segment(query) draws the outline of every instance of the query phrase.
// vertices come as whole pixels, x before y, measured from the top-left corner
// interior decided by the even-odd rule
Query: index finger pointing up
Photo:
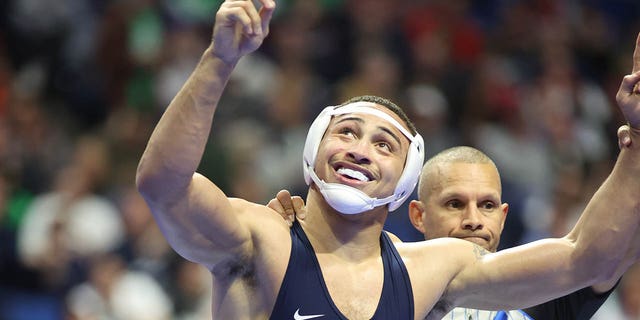
[[[260,8],[259,14],[261,18],[262,24],[262,29],[266,36],[267,33],[268,34],[270,19],[271,20],[274,10],[276,5],[274,0],[259,0],[262,4],[262,8]],[[640,61],[639,64],[640,66]]]
[[[633,66],[632,73],[636,73],[636,72],[640,71],[640,32],[637,37],[636,42],[635,49],[633,55]]]

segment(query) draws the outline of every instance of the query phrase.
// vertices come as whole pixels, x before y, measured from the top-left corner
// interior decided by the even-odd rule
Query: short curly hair
[[[390,110],[399,116],[405,123],[408,127],[411,134],[414,135],[417,133],[416,127],[410,120],[403,110],[395,103],[388,99],[377,96],[371,95],[364,95],[351,98],[339,105],[342,106],[355,102],[359,102],[362,101],[375,103],[383,106]]]

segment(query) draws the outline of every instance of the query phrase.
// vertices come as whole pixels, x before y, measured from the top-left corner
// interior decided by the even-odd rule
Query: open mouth
[[[344,167],[340,167],[335,171],[340,175],[352,180],[356,180],[362,182],[367,182],[371,181],[371,179],[366,173],[352,169]]]

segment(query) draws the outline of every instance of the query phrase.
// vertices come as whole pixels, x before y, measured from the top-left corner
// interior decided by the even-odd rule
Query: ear
[[[423,203],[417,200],[412,200],[409,205],[409,218],[413,226],[424,235],[425,231],[423,221],[424,206]]]
[[[502,216],[501,223],[500,231],[502,232],[507,216],[509,208],[509,207],[508,203],[505,203],[501,204],[500,208],[502,212]]]

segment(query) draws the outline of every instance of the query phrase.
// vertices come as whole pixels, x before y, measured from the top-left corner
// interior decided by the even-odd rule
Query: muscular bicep
[[[173,197],[173,201],[167,202],[147,200],[155,219],[166,238],[174,250],[187,259],[204,265],[210,268],[218,262],[232,255],[243,255],[251,250],[251,238],[248,226],[243,221],[241,217],[243,206],[250,203],[237,200],[229,199],[221,190],[205,177],[196,173],[182,195]]]

